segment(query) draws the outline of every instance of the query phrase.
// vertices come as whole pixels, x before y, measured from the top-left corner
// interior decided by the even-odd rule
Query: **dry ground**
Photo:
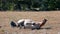
[[[0,12],[0,34],[60,34],[60,11],[51,11],[49,12]],[[10,26],[10,22],[13,20],[15,22],[16,22],[20,19],[22,19],[23,18],[27,18],[32,19],[36,21],[42,21],[42,19],[46,18],[48,20],[46,24],[45,23],[45,27],[44,25],[40,30],[35,30],[25,29],[13,28]]]

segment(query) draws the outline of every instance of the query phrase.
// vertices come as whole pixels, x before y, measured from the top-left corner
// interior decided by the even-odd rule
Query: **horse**
[[[21,28],[23,27],[25,29],[25,28],[31,28],[33,30],[33,29],[40,29],[42,26],[45,25],[46,22],[47,22],[47,19],[42,20],[41,22],[38,22],[37,23],[34,21],[30,19],[21,19],[17,22],[17,25],[13,22],[14,24],[11,25],[14,25],[15,24],[15,26],[14,27],[18,26],[17,27],[20,27]],[[11,23],[12,23],[12,22]]]

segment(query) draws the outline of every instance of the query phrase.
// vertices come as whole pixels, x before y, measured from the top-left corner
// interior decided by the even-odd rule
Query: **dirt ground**
[[[42,12],[14,12],[10,11],[12,12],[0,12],[0,34],[60,34],[60,11],[56,11],[44,12],[46,11]],[[20,19],[27,19],[25,18],[30,19],[37,21],[37,22],[41,21],[45,18],[48,20],[46,24],[42,27],[41,28],[40,30],[36,30],[26,29],[20,29],[16,27],[17,28],[12,28],[10,25],[11,20],[12,21],[16,22]]]

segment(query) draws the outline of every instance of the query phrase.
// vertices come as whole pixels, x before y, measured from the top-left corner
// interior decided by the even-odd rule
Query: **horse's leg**
[[[46,20],[45,18],[40,26],[41,28],[44,24],[45,26],[46,21],[47,23],[47,18]]]
[[[26,29],[25,25],[23,28]]]
[[[22,28],[21,24],[20,26],[20,30]]]

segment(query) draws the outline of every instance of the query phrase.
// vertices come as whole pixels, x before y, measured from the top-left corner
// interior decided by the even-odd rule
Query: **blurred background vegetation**
[[[31,11],[47,11],[56,10],[60,10],[60,0],[0,0],[0,11],[8,11],[6,10],[11,11],[19,11],[24,10],[29,11],[33,10]]]

